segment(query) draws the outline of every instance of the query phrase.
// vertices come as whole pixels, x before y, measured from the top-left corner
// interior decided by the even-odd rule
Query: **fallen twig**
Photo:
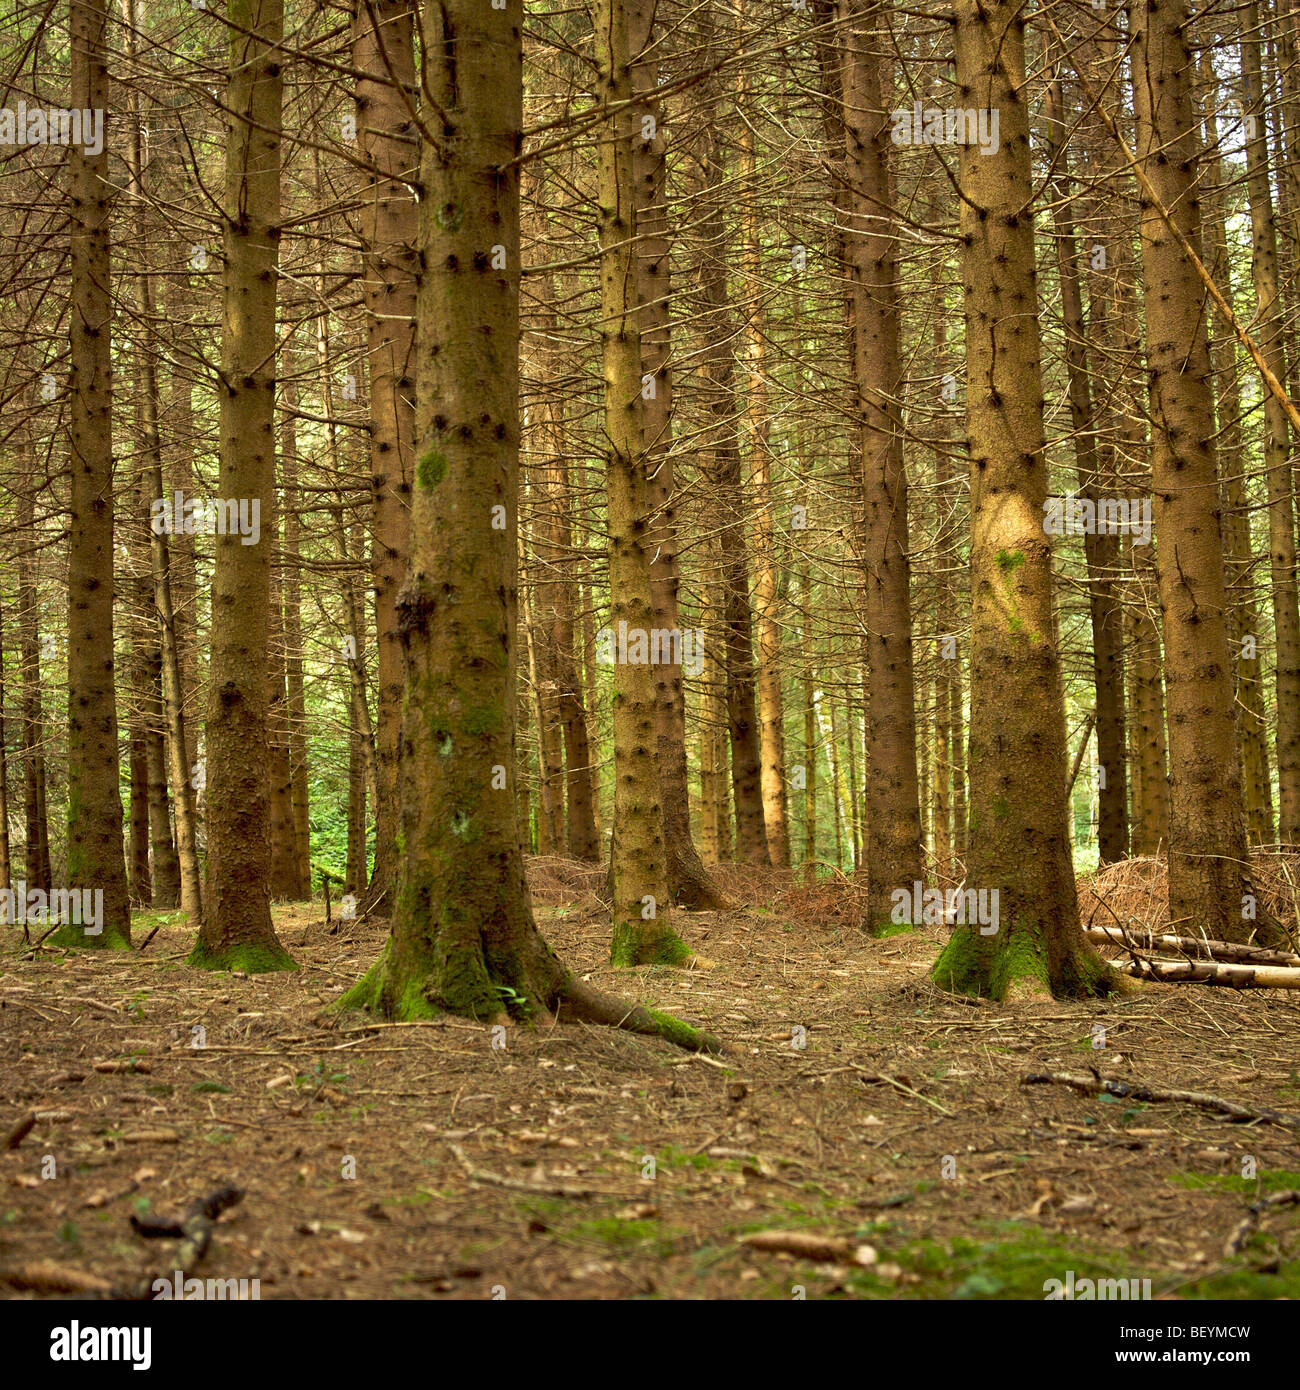
[[[1236,1226],[1223,1247],[1223,1258],[1232,1258],[1237,1254],[1258,1225],[1261,1218],[1268,1208],[1300,1204],[1300,1190],[1287,1190],[1272,1194],[1252,1204],[1246,1217]]]
[[[739,1243],[762,1251],[788,1254],[817,1263],[843,1263],[865,1267],[877,1263],[877,1252],[872,1246],[849,1239],[824,1236],[804,1231],[769,1230],[751,1233],[741,1237]]]
[[[874,1082],[888,1084],[903,1093],[918,1099],[931,1106],[945,1115],[950,1117],[955,1113],[938,1102],[922,1094],[894,1078],[882,1073],[870,1072],[853,1065],[852,1070],[858,1072],[864,1084],[870,1084]]]
[[[448,1147],[471,1180],[509,1190],[541,1195],[555,1196],[576,1199],[588,1199],[598,1194],[591,1190],[562,1183],[536,1183],[510,1178],[474,1167],[459,1145],[448,1141]]]
[[[1084,928],[1085,934],[1095,940],[1104,940],[1127,945],[1134,945],[1146,950],[1182,951],[1188,954],[1217,961],[1246,963],[1257,965],[1300,966],[1300,955],[1261,947],[1197,937],[1153,932],[1143,929],[1091,925]]]
[[[8,1134],[4,1145],[5,1151],[11,1151],[17,1149],[23,1140],[34,1127],[37,1122],[37,1113],[34,1109],[26,1114]]]
[[[182,1238],[176,1257],[178,1269],[187,1276],[206,1253],[216,1220],[223,1211],[241,1201],[244,1194],[241,1188],[226,1186],[193,1203],[180,1218],[164,1219],[150,1216],[142,1218],[133,1213],[130,1218],[131,1225],[137,1234],[145,1238]]]
[[[1300,1116],[1264,1108],[1255,1109],[1205,1093],[1175,1089],[1166,1090],[1094,1075],[1088,1076],[1066,1073],[1029,1073],[1020,1079],[1021,1085],[1050,1084],[1064,1085],[1085,1094],[1108,1094],[1118,1098],[1150,1103],[1182,1103],[1217,1111],[1238,1122],[1250,1121],[1300,1129]]]

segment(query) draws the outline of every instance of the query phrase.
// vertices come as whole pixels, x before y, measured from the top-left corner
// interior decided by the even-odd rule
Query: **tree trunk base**
[[[279,943],[237,943],[211,950],[200,941],[187,958],[187,964],[195,968],[257,974],[283,970],[298,970],[298,965]]]
[[[124,931],[105,922],[101,932],[91,935],[86,933],[84,926],[67,923],[60,926],[48,940],[48,944],[57,947],[78,949],[132,950],[129,927]]]
[[[440,982],[435,970],[401,981],[394,969],[390,941],[366,975],[331,1006],[336,1013],[358,1008],[394,1022],[426,1021],[447,1014],[472,1018],[489,1025],[502,1017],[503,1005],[508,1016],[518,1021],[550,1025],[567,1020],[590,1022],[663,1038],[686,1050],[723,1053],[723,1045],[710,1034],[663,1012],[647,1009],[606,994],[574,979],[539,938],[535,935],[534,966],[535,983],[522,990],[517,982],[495,986],[502,997],[492,1002],[467,997],[460,1007],[451,1007],[444,997],[452,972],[443,968]]]
[[[938,987],[952,992],[999,1000],[1102,998],[1120,991],[1119,978],[1102,958],[1081,936],[1077,942],[1056,943],[1038,940],[1032,932],[1010,930],[986,938],[969,929],[959,928],[953,933],[931,971],[931,979]]]

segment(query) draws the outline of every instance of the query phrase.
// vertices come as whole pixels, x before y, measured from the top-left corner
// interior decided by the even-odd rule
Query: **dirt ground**
[[[1020,1082],[1028,1072],[1068,1071],[1212,1093],[1253,1108],[1300,1112],[1300,995],[1152,984],[1107,1004],[1001,1005],[946,996],[926,982],[943,928],[866,940],[823,893],[823,911],[796,913],[770,880],[755,884],[766,905],[677,917],[679,929],[714,969],[615,971],[606,966],[607,926],[588,890],[549,877],[537,911],[543,931],[572,968],[607,989],[707,1026],[733,1050],[724,1060],[686,1054],[660,1040],[581,1025],[493,1031],[461,1020],[387,1027],[325,1009],[375,958],[387,929],[380,921],[325,924],[322,903],[277,908],[277,927],[302,970],[268,977],[215,976],[184,965],[189,938],[174,914],[141,914],[136,939],[160,928],[142,954],[24,954],[12,929],[0,957],[0,1147],[32,1110],[36,1125],[0,1158],[0,1294],[36,1298],[74,1287],[124,1293],[173,1271],[176,1241],[138,1236],[131,1214],[171,1215],[226,1184],[245,1193],[219,1220],[198,1276],[258,1280],[261,1298],[1042,1298],[1046,1279],[1150,1278],[1153,1297],[1294,1297],[1300,1294],[1300,1205],[1251,1206],[1300,1184],[1300,1130],[1273,1123],[1235,1123],[1190,1104],[1143,1104]],[[840,1244],[798,1255],[745,1240],[772,1231],[829,1237]]]

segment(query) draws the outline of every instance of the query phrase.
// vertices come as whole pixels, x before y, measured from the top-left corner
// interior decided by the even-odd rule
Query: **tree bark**
[[[364,902],[369,909],[383,913],[390,909],[398,827],[397,784],[402,695],[402,657],[395,605],[405,576],[409,547],[409,514],[414,442],[414,320],[418,272],[416,203],[409,187],[418,157],[412,113],[414,77],[413,5],[410,0],[361,0],[354,12],[354,66],[367,75],[358,78],[356,94],[359,149],[371,167],[362,212],[363,269],[370,399],[369,435],[372,507],[371,565],[377,629],[377,695],[375,717],[375,862]]]
[[[229,110],[223,215],[225,269],[220,404],[220,497],[258,504],[262,537],[248,546],[240,534],[217,535],[212,598],[210,679],[206,739],[208,796],[208,888],[205,917],[190,963],[204,968],[258,972],[295,967],[275,934],[270,911],[270,802],[267,760],[267,653],[270,632],[271,550],[275,511],[276,314],[280,205],[283,0],[231,0],[227,105]]]
[[[637,312],[636,215],[632,168],[633,128],[631,60],[625,0],[599,0],[595,18],[598,99],[608,114],[599,147],[598,185],[602,350],[612,632],[648,643],[655,627],[648,542],[651,506],[641,407],[642,350]],[[656,676],[648,649],[639,661],[630,644],[627,653],[614,652],[614,723],[615,811],[612,847],[613,935],[610,958],[617,965],[683,962],[691,953],[671,927],[661,795],[657,762]]]
[[[102,915],[95,935],[67,922],[53,936],[58,944],[121,949],[130,948],[130,917],[119,785],[118,725],[114,673],[113,575],[112,318],[109,229],[111,193],[107,148],[92,156],[76,145],[70,147],[71,212],[70,533],[68,547],[69,624],[68,803],[67,887],[102,892]],[[69,0],[71,47],[71,105],[75,109],[104,111],[109,105],[105,0]]]
[[[424,9],[423,79],[430,102],[440,113],[437,135],[427,131],[421,170],[420,238],[424,269],[418,296],[417,464],[411,526],[411,567],[397,607],[407,672],[399,782],[403,839],[392,932],[380,960],[339,1005],[368,1007],[391,1018],[418,1019],[446,1011],[484,1020],[549,1017],[562,1003],[568,1015],[660,1034],[686,1047],[718,1047],[714,1039],[665,1016],[626,1006],[576,982],[536,931],[526,888],[514,805],[518,566],[520,222],[518,156],[522,141],[522,15],[519,0],[498,11],[472,0],[443,0]]]
[[[632,88],[637,100],[632,165],[637,245],[636,264],[638,315],[641,355],[642,434],[651,516],[647,546],[651,551],[651,597],[655,628],[670,633],[680,632],[679,592],[680,572],[677,535],[675,461],[672,448],[673,392],[671,321],[671,246],[667,203],[666,134],[662,127],[664,112],[658,97],[659,54],[655,31],[656,0],[628,0],[629,51],[632,56]],[[655,723],[668,888],[674,902],[695,910],[724,908],[728,902],[705,869],[692,837],[686,748],[685,695],[681,661],[673,659],[657,667]]]
[[[1300,609],[1297,592],[1294,502],[1289,427],[1286,412],[1277,397],[1265,391],[1263,404],[1265,430],[1264,461],[1268,500],[1270,572],[1276,644],[1275,697],[1279,841],[1289,845],[1300,839]],[[1238,13],[1246,134],[1247,188],[1252,230],[1252,272],[1256,301],[1255,325],[1260,351],[1277,380],[1286,382],[1285,317],[1280,295],[1277,238],[1269,160],[1268,121],[1261,70],[1259,5],[1256,0],[1245,0]]]
[[[966,887],[998,893],[995,930],[985,935],[976,924],[958,925],[933,970],[936,981],[948,988],[997,998],[1050,991],[1054,997],[1080,997],[1108,992],[1111,974],[1082,935],[1067,837],[1065,715],[1049,541],[1044,531],[1047,466],[1044,433],[1022,11],[1015,3],[957,0],[956,85],[970,105],[997,114],[1000,136],[996,151],[971,143],[961,147],[960,175],[966,334],[966,403],[971,499],[972,640],[971,644],[970,833]]]
[[[1141,236],[1149,379],[1156,555],[1163,622],[1171,796],[1168,907],[1173,923],[1192,923],[1213,938],[1243,941],[1249,930],[1242,914],[1249,884],[1226,626],[1226,600],[1205,300],[1198,274],[1161,212],[1143,192]],[[1133,84],[1139,164],[1155,197],[1193,249],[1200,243],[1195,127],[1190,96],[1191,61],[1184,0],[1140,0],[1131,11]]]
[[[902,391],[899,345],[898,271],[889,156],[889,116],[885,111],[877,46],[864,0],[843,0],[845,60],[843,90],[847,188],[844,246],[850,272],[861,494],[863,507],[862,555],[864,572],[867,683],[866,698],[865,859],[868,875],[868,901],[862,927],[874,932],[889,924],[893,890],[912,887],[923,875],[912,647],[907,483],[903,457],[903,428],[898,401]]]

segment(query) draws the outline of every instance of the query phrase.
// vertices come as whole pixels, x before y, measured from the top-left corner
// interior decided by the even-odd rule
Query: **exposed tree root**
[[[562,1019],[565,1005],[570,1018],[663,1038],[686,1050],[725,1054],[724,1046],[709,1033],[693,1027],[670,1015],[631,1004],[571,978],[560,988],[556,1011]]]

